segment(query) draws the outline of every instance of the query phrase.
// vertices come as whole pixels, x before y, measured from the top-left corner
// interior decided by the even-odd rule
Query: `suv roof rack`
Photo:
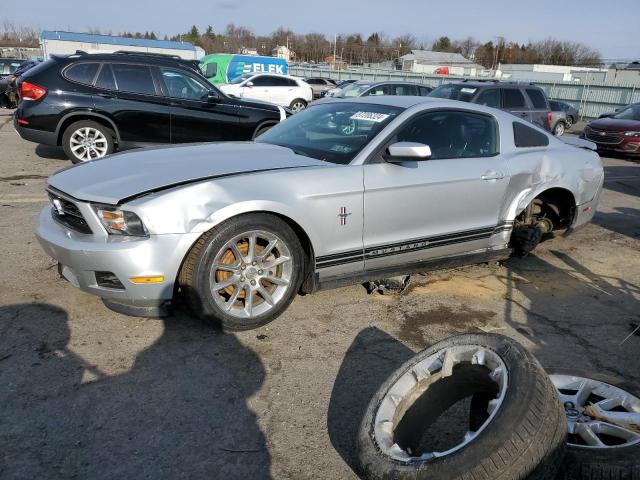
[[[469,82],[474,82],[483,83],[487,82],[498,83],[501,81],[498,79],[473,79],[465,78],[461,80],[466,83]]]
[[[178,55],[167,54],[148,52],[131,51],[125,50],[119,50],[112,53],[115,53],[113,54],[127,55],[144,56],[148,56],[162,58],[168,58],[180,60],[186,60]]]

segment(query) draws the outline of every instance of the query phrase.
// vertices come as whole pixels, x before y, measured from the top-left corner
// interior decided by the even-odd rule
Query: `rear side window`
[[[111,67],[109,64],[103,64],[97,79],[96,82],[96,87],[101,88],[112,90],[116,90],[116,86]]]
[[[524,96],[519,89],[503,89],[504,101],[504,109],[526,109],[526,104]]]
[[[535,109],[547,109],[547,103],[544,95],[542,91],[537,89],[527,89],[526,91]]]
[[[474,103],[491,107],[496,108],[500,108],[500,91],[497,89],[485,89],[480,93]]]
[[[112,67],[118,90],[121,91],[151,95],[156,94],[152,76],[149,68],[143,65],[129,64],[113,64]]]
[[[515,146],[521,148],[526,147],[544,147],[549,145],[549,141],[548,136],[536,129],[519,122],[513,122],[514,138]]]
[[[427,87],[421,87],[423,86],[419,87],[420,96],[428,96],[432,89],[431,89]]]
[[[96,74],[98,70],[99,64],[97,63],[78,63],[65,70],[64,75],[69,80],[88,85],[92,85]]]
[[[413,96],[417,95],[416,87],[411,85],[395,85],[393,86],[392,87],[392,93],[393,95],[402,96]]]

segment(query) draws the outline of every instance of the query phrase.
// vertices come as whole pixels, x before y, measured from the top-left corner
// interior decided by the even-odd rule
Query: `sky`
[[[548,37],[581,42],[599,51],[604,60],[640,59],[640,11],[636,0],[611,0],[607,3],[600,0],[472,0],[435,1],[429,0],[346,0],[329,2],[321,0],[140,0],[95,2],[83,0],[29,0],[29,2],[11,1],[0,10],[0,27],[6,21],[42,29],[80,31],[95,28],[116,33],[124,31],[153,31],[161,35],[172,35],[186,31],[194,24],[203,30],[208,24],[220,33],[229,22],[251,28],[255,34],[269,34],[281,25],[298,33],[321,32],[331,37],[335,34],[358,32],[366,36],[375,31],[381,31],[391,37],[410,32],[419,40],[428,44],[444,34],[455,40],[471,36],[483,42],[502,36],[519,43],[544,39]]]

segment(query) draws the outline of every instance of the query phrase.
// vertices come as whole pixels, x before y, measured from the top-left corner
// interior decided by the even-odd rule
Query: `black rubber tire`
[[[289,305],[299,290],[305,266],[305,256],[298,237],[287,223],[275,215],[260,213],[251,213],[232,218],[218,225],[202,235],[192,247],[184,260],[178,279],[179,288],[189,308],[204,321],[221,327],[226,331],[240,331],[253,329],[269,323],[279,316]],[[228,240],[243,232],[258,229],[272,232],[285,241],[292,255],[294,268],[288,290],[280,303],[268,312],[250,319],[240,319],[221,310],[214,301],[210,287],[209,271],[216,254]]]
[[[553,130],[553,134],[556,136],[561,136],[565,134],[567,129],[567,124],[563,121],[559,121],[554,125]],[[556,129],[560,126],[562,126],[562,133],[558,134],[557,132],[556,134]]]
[[[277,124],[268,124],[270,125],[265,125],[260,127],[256,130],[252,139],[255,139],[276,125]]]
[[[307,108],[308,105],[306,101],[302,99],[298,98],[295,98],[290,104],[290,108],[293,109],[293,107],[296,103],[300,103],[304,104],[304,108],[298,111],[300,111]]]
[[[567,433],[564,412],[555,389],[539,362],[524,347],[508,337],[492,334],[467,334],[449,338],[419,353],[394,372],[381,387],[371,401],[361,424],[358,439],[358,456],[364,478],[371,480],[439,480],[456,479],[545,480],[554,478],[560,465],[564,451]],[[386,393],[399,378],[424,358],[448,347],[466,344],[480,345],[498,354],[506,365],[508,372],[508,388],[501,406],[493,419],[477,437],[467,445],[446,456],[424,461],[400,462],[381,452],[374,438],[374,424],[376,413]]]
[[[107,150],[106,155],[112,154],[115,150],[114,134],[113,130],[97,122],[89,120],[80,120],[69,125],[65,130],[62,137],[62,147],[68,159],[75,164],[81,163],[84,161],[75,156],[75,155],[71,149],[70,144],[71,134],[79,128],[86,127],[97,129],[104,135],[107,141]]]
[[[630,446],[607,449],[580,448],[568,445],[566,449],[565,458],[558,476],[556,480],[640,480],[640,444]],[[551,374],[574,375],[607,383],[620,388],[640,398],[640,385],[627,379],[622,379],[616,376],[573,369],[559,368],[548,368],[547,372]]]

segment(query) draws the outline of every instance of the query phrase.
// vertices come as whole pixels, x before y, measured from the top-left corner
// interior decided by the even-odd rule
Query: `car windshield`
[[[315,105],[294,115],[285,121],[280,123],[258,137],[257,142],[278,145],[292,149],[296,153],[332,163],[347,164],[390,122],[404,109],[392,106],[364,103],[336,102]]]
[[[230,81],[231,84],[237,84],[241,83],[246,80],[252,77],[254,75],[249,74],[245,74],[241,76],[235,78]]]
[[[455,84],[446,84],[448,85],[443,85],[437,88],[428,94],[429,97],[448,99],[470,102],[477,90],[477,87]]]
[[[632,120],[640,121],[640,105],[632,105],[625,108],[611,117],[615,119]]]
[[[368,89],[372,86],[370,84],[353,83],[348,85],[335,95],[335,97],[340,98],[358,97]]]

